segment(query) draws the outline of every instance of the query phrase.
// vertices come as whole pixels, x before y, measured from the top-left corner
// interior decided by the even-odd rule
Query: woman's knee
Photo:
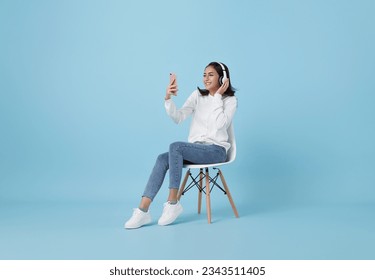
[[[169,147],[169,151],[172,152],[178,151],[180,147],[186,144],[185,142],[178,141],[176,142],[171,143]]]
[[[167,165],[169,164],[169,160],[168,151],[167,153],[163,153],[158,156],[156,160],[157,164]]]

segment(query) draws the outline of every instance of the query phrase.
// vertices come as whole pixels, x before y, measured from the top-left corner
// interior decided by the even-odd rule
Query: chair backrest
[[[231,145],[231,146],[227,153],[227,162],[232,162],[235,160],[236,156],[236,145],[235,136],[234,132],[233,123],[229,126],[228,131],[228,140]]]

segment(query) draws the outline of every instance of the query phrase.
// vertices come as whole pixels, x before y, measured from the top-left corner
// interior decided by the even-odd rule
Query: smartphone
[[[176,82],[176,80],[177,78],[175,73],[170,73],[170,85],[177,83]]]

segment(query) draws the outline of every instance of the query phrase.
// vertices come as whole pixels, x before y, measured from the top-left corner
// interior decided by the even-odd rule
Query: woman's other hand
[[[223,83],[217,91],[217,93],[221,94],[222,95],[226,92],[229,86],[229,79],[225,79]]]

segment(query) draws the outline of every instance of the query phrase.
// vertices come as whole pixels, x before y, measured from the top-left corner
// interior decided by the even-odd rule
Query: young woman
[[[149,209],[151,203],[158,192],[164,180],[167,170],[169,170],[169,195],[161,216],[158,221],[158,225],[168,225],[174,222],[178,216],[182,213],[183,209],[180,203],[177,199],[178,190],[180,185],[183,163],[188,162],[198,164],[204,164],[217,163],[226,161],[227,156],[227,152],[230,147],[227,130],[231,123],[237,107],[237,99],[234,95],[235,91],[231,85],[229,71],[225,64],[217,62],[211,62],[206,67],[203,75],[204,89],[197,88],[188,98],[181,108],[177,109],[171,97],[177,95],[178,88],[176,80],[172,80],[166,89],[165,106],[167,114],[177,123],[184,121],[188,117],[192,115],[188,142],[175,142],[170,145],[168,152],[159,155],[150,176],[138,208],[134,209],[132,217],[125,224],[125,228],[130,229],[138,228],[144,225],[148,224],[152,221]]]

